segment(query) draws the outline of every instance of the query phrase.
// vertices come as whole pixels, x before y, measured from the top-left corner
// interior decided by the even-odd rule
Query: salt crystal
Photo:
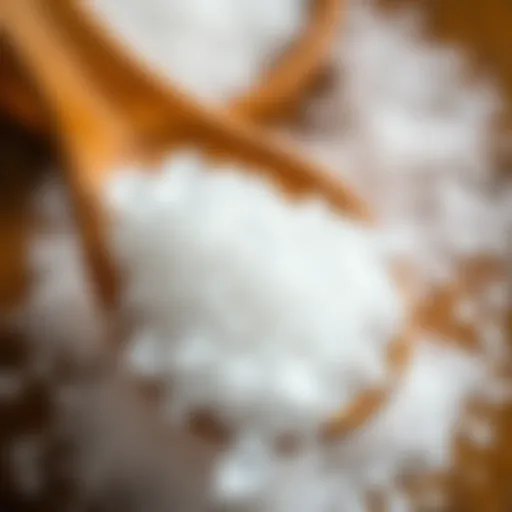
[[[388,500],[388,512],[409,512],[411,509],[411,502],[404,493],[397,490],[398,491],[393,491],[389,493]]]
[[[270,484],[275,468],[272,462],[273,455],[268,451],[267,445],[258,438],[251,435],[246,435],[238,443],[234,443],[232,451],[225,454],[225,458],[220,460],[214,488],[217,499],[222,503],[235,504],[249,500],[260,494],[262,489]]]
[[[477,446],[485,448],[491,446],[495,439],[495,432],[490,423],[481,418],[478,418],[474,416],[469,417],[464,419],[463,428],[463,432],[468,439]]]
[[[145,377],[155,377],[158,375],[162,360],[158,349],[160,348],[155,337],[151,332],[146,331],[142,331],[138,333],[137,339],[131,342],[131,351],[127,356],[127,360],[131,368],[137,373]]]

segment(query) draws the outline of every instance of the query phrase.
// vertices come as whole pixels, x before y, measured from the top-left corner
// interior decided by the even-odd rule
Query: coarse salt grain
[[[411,509],[411,504],[409,499],[405,496],[403,492],[397,491],[389,492],[388,501],[387,503],[389,512],[409,512]]]
[[[477,302],[471,298],[465,298],[461,300],[454,306],[455,310],[455,318],[463,324],[468,325],[474,325],[479,321],[478,315],[479,311]]]
[[[470,441],[477,446],[484,448],[487,448],[491,446],[495,440],[495,430],[489,422],[482,418],[477,417],[475,414],[470,417],[465,418],[463,425],[463,435]]]

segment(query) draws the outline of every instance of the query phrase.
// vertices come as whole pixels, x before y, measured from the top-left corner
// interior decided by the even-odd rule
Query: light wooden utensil
[[[227,107],[245,119],[258,122],[273,121],[292,114],[325,68],[331,45],[339,26],[343,8],[342,0],[311,0],[309,21],[300,35],[261,76],[258,82],[242,96],[233,99]],[[156,88],[173,90],[175,86],[168,77],[156,77],[154,70],[149,70],[143,59],[131,49],[127,43],[116,36],[106,22],[85,6],[83,1],[73,0],[55,0],[50,3],[56,14],[66,18],[65,27],[73,32],[73,39],[81,39],[81,47],[86,53],[83,58],[89,57],[100,73],[107,73],[113,86],[122,79],[124,67],[146,70]],[[38,98],[33,95],[12,61],[12,57],[7,49],[0,48],[2,63],[0,70],[0,105],[27,126],[41,130],[45,130],[44,114],[41,110]],[[113,47],[116,57],[111,68],[110,54]]]

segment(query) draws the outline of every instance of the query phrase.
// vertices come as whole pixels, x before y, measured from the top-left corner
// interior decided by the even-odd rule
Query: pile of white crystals
[[[346,284],[327,299],[331,276],[323,291],[312,277],[327,268],[328,254],[312,275],[301,271],[300,262],[308,262],[316,248],[302,242],[300,252],[307,251],[295,265],[273,257],[280,249],[261,251],[262,233],[252,223],[246,226],[240,246],[231,244],[234,225],[248,221],[246,213],[254,202],[232,197],[235,189],[251,181],[223,174],[214,178],[203,170],[182,170],[177,176],[125,177],[137,199],[132,209],[126,199],[126,230],[118,232],[117,247],[131,248],[118,256],[127,278],[127,300],[138,328],[128,357],[142,375],[170,377],[181,389],[169,403],[170,413],[182,419],[193,406],[209,401],[235,433],[212,478],[214,498],[236,510],[267,512],[364,512],[369,509],[365,500],[370,491],[383,491],[390,512],[446,509],[437,488],[425,493],[421,503],[409,503],[399,477],[450,470],[453,463],[452,443],[461,430],[483,448],[493,442],[493,429],[469,416],[465,404],[474,397],[491,398],[498,403],[510,396],[510,382],[496,379],[494,360],[506,360],[506,351],[495,351],[496,356],[464,353],[448,335],[432,332],[418,332],[411,363],[392,400],[378,416],[348,438],[324,445],[307,434],[300,450],[286,456],[275,450],[275,434],[287,429],[313,434],[328,413],[338,409],[360,386],[383,378],[381,353],[402,324],[399,295],[376,270],[363,282],[360,272],[348,273],[351,293],[357,283],[369,285],[350,298]],[[331,60],[337,78],[335,86],[309,108],[309,128],[286,134],[353,183],[378,213],[386,233],[408,242],[405,247],[417,267],[426,295],[434,285],[450,282],[463,259],[479,254],[501,259],[509,258],[512,190],[505,178],[497,179],[490,154],[493,116],[500,109],[492,86],[484,83],[466,83],[463,57],[453,49],[437,46],[423,38],[414,18],[396,14],[386,17],[368,3],[352,0]],[[27,318],[34,334],[56,330],[62,338],[75,336],[82,308],[77,280],[60,278],[77,272],[76,251],[68,251],[65,244],[43,243],[47,250],[35,251],[33,263],[43,274]],[[504,347],[506,332],[503,321],[510,283],[503,279],[459,306],[458,315],[464,322],[477,324],[480,343]],[[340,218],[342,239],[352,241],[337,263],[345,265],[370,242]],[[259,290],[273,290],[258,301],[250,315],[234,314],[248,307],[246,288],[231,287],[242,275]],[[377,324],[364,323],[371,333],[361,331],[328,341],[337,326],[346,334],[359,323],[349,314],[364,305]],[[295,207],[312,224],[324,216],[322,204]],[[278,207],[256,179],[249,193]],[[309,278],[311,287],[306,296],[293,293],[293,286],[303,285]],[[270,338],[263,338],[265,329],[277,318],[282,322]],[[383,261],[377,252],[354,264],[360,270],[373,259]],[[284,332],[296,332],[297,346],[285,345]],[[314,314],[296,311],[309,304],[323,324],[313,324]],[[195,211],[169,206],[184,205],[188,189]],[[312,232],[302,229],[294,233],[296,245]],[[353,340],[374,339],[370,350]],[[249,265],[261,272],[252,277],[243,273]],[[293,305],[293,314],[277,306],[285,302]],[[261,385],[262,360],[269,362]],[[322,341],[308,348],[313,333]],[[295,358],[280,358],[280,351],[295,354]],[[283,362],[286,371],[277,372],[275,362]],[[274,215],[267,207],[260,215]],[[229,301],[235,310],[222,309]],[[257,323],[254,311],[264,315]],[[194,89],[208,85],[199,80]],[[178,213],[189,215],[177,222]],[[342,385],[329,387],[337,378]],[[239,387],[228,387],[235,378]],[[385,248],[381,239],[375,247]],[[474,478],[482,476],[475,467]]]
[[[187,237],[187,231],[169,223],[169,215],[154,216],[157,212],[178,213],[171,206],[187,189],[195,194],[188,198],[198,208],[206,198],[198,192],[200,188],[215,185],[227,195],[227,182],[234,182],[237,189],[246,187],[250,179],[221,174],[215,177],[200,170],[184,173],[180,176],[126,177],[130,190],[120,191],[137,197],[136,207],[125,210],[131,226],[116,243],[131,248],[134,256],[120,255],[126,272],[129,259],[148,258],[144,263],[145,272],[131,290],[132,308],[140,312],[137,323],[140,329],[131,341],[131,364],[145,376],[168,376],[172,370],[183,386],[204,396],[194,395],[195,403],[216,397],[218,410],[236,432],[226,452],[219,457],[217,469],[212,476],[212,502],[268,512],[364,511],[364,495],[371,489],[388,489],[391,502],[407,505],[395,484],[396,477],[412,468],[416,471],[444,468],[450,465],[450,446],[455,428],[460,421],[464,399],[489,380],[481,361],[440,345],[434,338],[420,343],[395,397],[378,417],[347,439],[325,445],[316,441],[315,428],[331,412],[315,409],[310,387],[325,385],[328,377],[317,372],[318,383],[304,378],[306,372],[321,365],[316,344],[303,365],[288,365],[295,348],[283,344],[282,336],[260,346],[288,353],[287,359],[278,359],[277,351],[268,361],[286,365],[288,380],[276,380],[269,363],[266,373],[257,375],[262,366],[253,365],[255,378],[269,390],[259,394],[260,405],[246,401],[244,415],[254,405],[254,414],[249,423],[240,420],[240,398],[247,397],[247,366],[231,376],[238,379],[238,388],[226,389],[227,379],[220,375],[235,360],[237,342],[240,355],[245,348],[257,352],[256,347],[246,347],[248,343],[265,341],[254,336],[251,341],[227,337],[232,347],[227,348],[224,339],[204,354],[203,362],[197,359],[198,342],[192,345],[192,351],[166,337],[177,320],[179,330],[190,320],[190,294],[185,306],[154,301],[160,292],[166,297],[170,264],[180,257],[182,266],[192,267],[203,279],[207,269],[197,265],[195,258],[206,254],[197,248],[185,262],[183,250],[200,242]],[[63,192],[53,183],[40,193],[44,202],[45,222],[54,229],[38,233],[32,248],[32,267],[37,278],[36,289],[19,318],[40,346],[34,359],[42,364],[41,370],[45,372],[47,358],[43,348],[63,351],[87,359],[91,355],[74,350],[77,337],[85,350],[97,335],[83,329],[97,325],[87,293],[89,283],[84,277],[73,227],[68,221],[70,213],[62,205]],[[394,314],[396,330],[400,329],[402,309],[397,291],[386,280],[390,277],[375,270],[361,282],[373,283],[370,293],[362,289],[350,299],[367,300],[368,294],[388,301],[371,305],[368,310],[380,319],[382,331],[391,328]],[[379,378],[372,353],[348,339],[334,339],[331,348],[341,355],[353,349],[352,366],[369,382]],[[299,451],[285,456],[276,449],[275,438],[281,428],[305,436]],[[326,216],[337,225],[336,234],[368,250],[369,239],[339,219]],[[210,233],[217,248],[237,219],[230,214]],[[295,385],[298,395],[273,397],[275,382]],[[236,318],[232,311],[222,317],[216,310],[213,318],[203,317],[203,327]],[[216,350],[219,373],[212,378],[204,361]],[[179,290],[173,282],[170,287],[177,295],[194,292],[198,298],[206,288],[204,280],[200,288]],[[323,217],[322,206],[310,204],[313,214]],[[307,347],[303,337],[295,352],[299,357]],[[128,206],[129,197],[121,201],[117,188],[115,204]],[[184,273],[180,282],[196,280],[200,277]],[[180,418],[186,412],[181,404],[169,402],[169,406],[177,406]],[[308,205],[298,205],[296,210],[308,217]],[[347,387],[351,379],[340,371],[339,377]],[[157,195],[151,203],[140,200],[153,192]],[[181,187],[154,186],[167,180]],[[350,369],[348,362],[340,361],[339,368],[345,372]],[[340,390],[326,389],[326,396],[333,397]],[[265,297],[269,304],[275,307],[277,299]],[[380,337],[381,349],[391,340]],[[279,399],[286,410],[275,411]],[[346,294],[331,299],[338,305]],[[355,255],[356,249],[348,245],[348,255]],[[381,258],[367,253],[366,261]],[[317,396],[317,407],[326,398]],[[324,360],[322,368],[327,369],[331,363]],[[201,363],[204,374],[196,375]],[[203,377],[207,379],[212,389],[207,389]],[[357,326],[353,319],[348,319],[348,325]],[[374,343],[375,354],[379,351],[379,343]],[[220,194],[211,199],[218,204]],[[363,263],[351,262],[358,269]],[[61,348],[54,345],[56,335]],[[74,344],[66,348],[66,339]],[[219,257],[215,250],[209,257]],[[173,243],[178,236],[182,244]],[[232,246],[224,246],[229,254]],[[243,309],[236,303],[235,311]],[[284,314],[277,309],[276,316]]]
[[[394,512],[416,510],[413,506],[424,505],[426,510],[444,510],[437,489],[428,488],[415,504],[408,502],[407,495],[400,486],[400,479],[451,468],[453,434],[463,416],[465,397],[476,393],[489,377],[478,359],[442,345],[435,339],[426,339],[414,349],[414,356],[396,393],[383,411],[361,428],[346,438],[324,444],[313,441],[302,449],[287,457],[277,453],[268,440],[253,430],[245,432],[228,450],[220,462],[215,481],[214,491],[221,502],[233,506],[233,510],[255,510],[263,512],[367,512],[369,493],[380,493],[386,511]]]
[[[212,476],[212,499],[236,510],[249,506],[251,510],[292,512],[299,504],[304,512],[362,510],[369,491],[383,491],[389,500],[406,500],[396,485],[402,475],[448,469],[452,462],[452,441],[463,416],[465,400],[482,392],[492,380],[488,366],[477,356],[466,354],[432,335],[417,339],[412,358],[397,391],[383,411],[347,438],[325,444],[319,433],[329,418],[367,387],[386,384],[386,348],[403,331],[407,309],[389,270],[389,249],[386,236],[343,219],[320,201],[308,200],[293,203],[265,181],[234,166],[206,164],[197,152],[174,155],[154,173],[135,169],[119,173],[106,191],[116,219],[113,240],[122,270],[126,308],[137,317],[138,327],[130,342],[128,361],[133,371],[162,383],[164,406],[171,420],[185,421],[199,411],[208,410],[229,429],[231,441]],[[298,442],[293,453],[281,453],[279,441],[290,434]]]
[[[309,0],[91,0],[85,3],[91,6],[128,42],[130,47],[158,71],[207,100],[224,101],[244,93],[261,80],[267,70],[287,47],[300,35],[309,13]]]
[[[388,254],[380,236],[368,228],[344,219],[321,200],[301,200],[293,203],[269,183],[230,164],[210,168],[196,152],[173,155],[156,174],[149,175],[145,170],[119,173],[109,190],[117,219],[114,240],[121,267],[127,304],[137,315],[143,332],[132,340],[131,361],[137,371],[168,382],[173,389],[168,398],[171,415],[186,416],[207,408],[232,431],[241,433],[251,430],[276,438],[283,434],[314,435],[333,413],[349,404],[363,389],[385,385],[388,374],[386,356],[389,345],[404,329],[404,303],[388,266]]]

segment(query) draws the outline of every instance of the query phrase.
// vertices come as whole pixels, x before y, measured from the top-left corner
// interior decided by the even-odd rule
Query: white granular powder
[[[172,383],[172,400],[186,412],[210,407],[232,427],[257,428],[276,433],[314,430],[364,388],[383,385],[387,375],[386,354],[388,346],[403,330],[403,314],[400,293],[390,272],[381,239],[371,230],[345,220],[320,201],[308,200],[292,203],[276,189],[254,175],[250,177],[231,165],[211,169],[195,155],[181,154],[164,163],[158,175],[121,173],[113,185],[115,209],[118,219],[115,236],[116,252],[120,254],[127,299],[153,332],[152,342],[145,330],[141,344],[135,338],[131,362],[147,372],[149,349],[155,353],[154,374]]]
[[[266,70],[297,36],[307,21],[309,0],[87,0],[86,4],[92,7],[128,42],[130,47],[162,73],[205,99],[223,101],[247,91],[262,78]]]
[[[261,375],[258,360],[226,357],[258,342],[270,348],[269,361],[295,349],[307,362],[300,371],[319,362],[320,350],[307,353],[307,339],[318,325],[310,324],[311,314],[296,314],[282,329],[295,325],[301,337],[300,348],[282,344],[283,337],[277,334],[269,341],[255,335],[249,318],[222,309],[224,302],[212,300],[216,293],[239,298],[235,311],[247,306],[243,289],[227,287],[226,273],[212,281],[213,269],[228,257],[241,262],[230,237],[236,224],[246,219],[239,197],[233,198],[237,179],[199,178],[193,171],[176,176],[163,175],[153,180],[141,179],[133,189],[138,207],[127,210],[129,222],[116,244],[132,248],[120,261],[130,276],[131,262],[143,263],[146,270],[137,280],[129,281],[127,302],[138,315],[138,330],[129,355],[139,371],[147,376],[171,375],[179,383],[182,400],[171,404],[171,412],[182,418],[193,406],[217,397],[213,405],[236,432],[212,476],[212,498],[236,511],[281,512],[367,512],[367,492],[384,491],[389,511],[408,512],[416,506],[400,486],[400,476],[450,470],[453,463],[451,444],[459,431],[480,445],[492,444],[493,435],[484,419],[467,417],[464,404],[476,395],[498,405],[512,399],[511,381],[497,378],[491,370],[494,358],[504,359],[502,315],[511,302],[505,279],[484,290],[484,297],[469,297],[454,311],[463,324],[479,324],[479,342],[485,350],[478,357],[454,348],[454,341],[419,332],[412,362],[393,399],[383,411],[360,431],[334,444],[320,445],[312,435],[297,453],[286,456],[277,453],[270,430],[290,426],[292,416],[295,430],[310,429],[331,409],[324,404],[318,409],[311,406],[319,390],[338,371],[345,387],[350,380],[377,378],[379,370],[367,364],[372,351],[352,343],[355,338],[329,345],[329,336],[340,319],[332,312],[332,322],[322,325],[323,348],[335,347],[343,361],[318,380],[299,377],[300,401],[291,395],[258,392],[259,402],[246,400]],[[512,219],[510,183],[496,180],[488,150],[493,116],[497,109],[494,90],[486,84],[466,84],[463,59],[457,52],[425,42],[413,19],[396,15],[389,18],[355,0],[348,3],[347,23],[341,32],[331,61],[339,80],[327,94],[309,108],[310,129],[286,134],[354,183],[379,213],[387,234],[407,243],[408,256],[416,263],[427,294],[433,285],[451,280],[461,260],[478,254],[505,259],[509,248]],[[49,338],[55,329],[59,339],[76,336],[77,326],[93,325],[77,253],[64,243],[46,243],[34,253],[33,269],[39,269],[40,281],[25,316],[32,335]],[[304,281],[300,270],[272,260],[272,252],[250,251],[250,245],[244,245],[247,266],[267,260],[269,268],[284,270],[274,283],[264,271],[250,281],[273,290],[283,277],[296,286]],[[285,299],[294,304],[312,304],[321,291],[314,284],[306,296],[266,295],[263,309],[272,319],[284,313],[275,307]],[[324,318],[335,309],[343,316],[345,286],[341,296],[311,307]],[[197,210],[166,210],[164,206],[185,200],[184,190],[195,191],[187,198]],[[242,239],[246,244],[259,242],[252,223]],[[272,410],[285,397],[293,404],[294,410]],[[329,389],[326,396],[342,401],[342,387]],[[182,223],[169,223],[169,215],[188,211]],[[234,265],[226,270],[231,277],[244,275],[243,268]],[[357,362],[358,378],[340,372]],[[275,385],[277,373],[267,370],[265,385]],[[255,404],[250,423],[248,406],[240,412],[240,401]],[[371,346],[375,354],[386,345],[389,336]],[[367,313],[384,312],[376,298]],[[297,375],[297,359],[290,360],[288,374]],[[350,309],[366,303],[366,290]],[[315,248],[303,243],[304,259]],[[240,338],[231,334],[245,330],[253,335]],[[478,468],[467,468],[473,475],[486,477]],[[269,317],[263,317],[257,326],[260,334]],[[162,195],[153,202],[145,202],[153,193]],[[209,219],[213,205],[220,205],[216,215]],[[66,214],[57,209],[54,224]],[[240,384],[234,390],[225,384],[235,380]],[[156,301],[161,291],[165,291],[166,302]],[[487,318],[488,307],[500,313]],[[187,345],[167,342],[171,340],[188,340]],[[208,86],[199,80],[193,90]],[[193,278],[196,287],[184,287]],[[343,329],[357,323],[353,317]],[[267,410],[268,425],[260,413]],[[256,186],[253,194],[266,195]],[[220,336],[229,326],[230,336]],[[189,306],[201,303],[200,311]],[[60,234],[55,241],[70,235]]]

